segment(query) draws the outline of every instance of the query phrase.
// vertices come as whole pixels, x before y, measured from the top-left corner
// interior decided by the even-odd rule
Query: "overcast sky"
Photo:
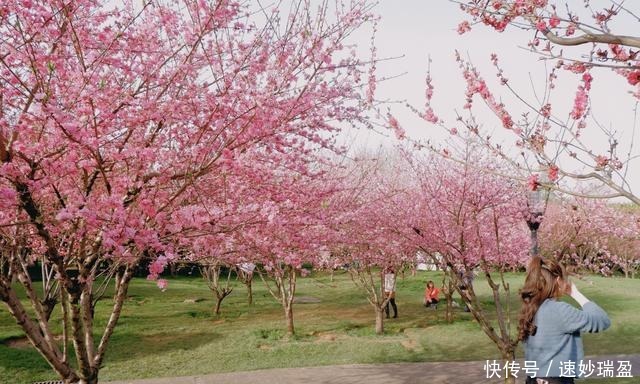
[[[539,60],[539,56],[523,48],[531,38],[530,34],[512,28],[506,33],[499,34],[482,25],[475,26],[471,32],[460,36],[456,30],[457,25],[466,18],[457,5],[447,0],[382,0],[376,9],[381,17],[376,38],[379,57],[402,57],[379,65],[379,76],[389,76],[407,72],[403,76],[380,84],[376,95],[377,99],[404,100],[421,109],[424,104],[424,83],[429,55],[432,61],[431,69],[435,91],[433,104],[437,114],[454,126],[454,110],[463,111],[465,89],[462,77],[454,58],[454,53],[456,49],[469,58],[480,70],[484,78],[491,84],[495,84],[495,71],[489,60],[491,53],[497,53],[501,64],[512,86],[520,91],[527,100],[534,100],[533,88],[541,92],[546,75],[544,63]],[[615,128],[619,133],[621,144],[626,153],[633,126],[635,100],[625,93],[632,89],[622,77],[600,69],[594,75],[592,98],[593,114],[603,126]],[[418,119],[408,110],[400,105],[391,105],[392,110],[409,136],[415,139],[430,139],[439,143],[448,136],[443,130]],[[560,116],[566,116],[571,109],[579,76],[563,76],[567,79],[557,85],[554,108],[564,111]],[[503,137],[505,145],[511,143],[512,136],[508,135],[494,116],[480,112],[485,130],[493,133],[495,137]],[[592,145],[596,153],[606,151],[605,137],[595,125],[591,125],[584,131],[584,141]],[[375,147],[381,144],[388,145],[394,141],[392,137],[387,138],[360,131],[357,138],[359,146]],[[513,99],[504,89],[494,85],[494,92],[504,100],[514,116],[525,109]],[[352,37],[365,54],[368,49],[370,36],[369,31],[362,31]],[[629,31],[637,30],[637,22],[628,18],[625,24],[618,25],[618,30]],[[630,176],[633,190],[640,191],[640,171],[638,177]],[[640,162],[636,161],[635,166],[640,166]]]

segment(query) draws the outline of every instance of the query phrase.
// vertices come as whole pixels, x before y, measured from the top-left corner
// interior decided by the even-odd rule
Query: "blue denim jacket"
[[[534,323],[537,327],[536,334],[527,338],[525,342],[525,361],[535,361],[538,369],[536,377],[552,377],[571,376],[580,377],[579,363],[585,358],[580,332],[598,332],[607,329],[611,324],[608,316],[601,307],[590,301],[583,306],[582,310],[578,309],[567,303],[548,298],[539,308],[534,319]],[[572,372],[567,368],[571,366],[566,362],[573,362],[575,368]]]

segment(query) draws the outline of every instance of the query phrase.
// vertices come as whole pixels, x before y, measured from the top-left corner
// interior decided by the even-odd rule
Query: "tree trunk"
[[[249,279],[246,284],[247,288],[247,294],[248,304],[251,305],[253,304],[252,285],[252,279]]]
[[[530,234],[531,242],[531,256],[538,256],[539,254],[538,236],[537,231],[536,229],[532,229]]]
[[[97,371],[94,377],[88,378],[83,378],[76,382],[79,384],[98,384],[98,382]]]
[[[216,304],[214,308],[214,313],[215,315],[219,315],[222,301],[228,296],[230,295],[233,289],[231,288],[224,288],[221,290],[214,290],[214,291],[216,298]]]
[[[445,320],[449,323],[453,323],[453,300],[454,284],[452,279],[448,279],[446,273],[445,273],[443,277],[443,293],[445,297],[446,302],[445,313]]]
[[[287,304],[284,309],[285,313],[285,319],[287,331],[287,336],[292,337],[295,333],[293,318],[293,315],[292,304]]]
[[[46,321],[49,321],[52,313],[57,303],[57,299],[53,298],[48,298],[46,299],[41,301],[42,309],[43,307],[44,316]]]
[[[258,270],[258,273],[262,281],[265,285],[268,291],[281,305],[284,311],[286,328],[288,337],[293,336],[295,333],[293,314],[293,303],[295,295],[296,281],[296,276],[294,268],[287,265],[282,269],[272,271],[275,282],[275,289],[269,284],[263,273]]]
[[[513,363],[515,360],[515,353],[513,349],[509,348],[508,350],[501,350],[502,355],[503,359],[503,367],[507,367],[507,363]],[[516,379],[508,370],[504,370],[504,384],[516,384]],[[519,371],[515,371],[514,374],[518,376]]]
[[[169,266],[170,274],[173,278],[177,277],[177,265],[174,263],[170,263]]]
[[[376,334],[380,335],[384,333],[384,309],[376,306],[375,311],[376,316],[375,329]]]
[[[224,296],[220,297],[217,297],[216,300],[216,304],[214,310],[215,315],[219,315],[220,314],[220,310],[221,304],[224,298]]]
[[[222,268],[222,264],[216,261],[215,262],[206,264],[200,266],[200,270],[203,277],[206,281],[207,285],[214,295],[216,299],[216,304],[213,308],[214,315],[219,315],[220,313],[221,304],[225,297],[229,295],[234,290],[229,285],[230,282],[232,269],[228,268],[228,274],[226,280],[225,286],[222,286],[220,279],[220,275]]]
[[[95,358],[95,366],[99,369],[102,365],[103,360],[105,356],[107,346],[113,332],[121,314],[125,299],[126,299],[129,285],[133,276],[133,269],[136,267],[126,267],[122,272],[117,274],[119,283],[116,286],[116,291],[114,295],[112,311],[97,348],[97,352]]]

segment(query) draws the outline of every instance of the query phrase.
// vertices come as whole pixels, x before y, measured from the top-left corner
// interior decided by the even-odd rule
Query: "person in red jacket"
[[[437,309],[437,304],[439,301],[439,296],[440,292],[439,288],[435,287],[434,282],[432,281],[428,281],[425,291],[424,295],[424,299],[423,303],[425,307],[432,307]]]

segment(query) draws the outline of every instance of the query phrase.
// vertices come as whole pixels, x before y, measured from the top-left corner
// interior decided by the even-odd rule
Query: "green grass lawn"
[[[400,318],[387,321],[385,335],[379,336],[373,333],[374,312],[364,295],[344,273],[336,274],[333,284],[325,274],[298,279],[297,296],[313,296],[321,302],[293,305],[297,337],[290,340],[284,337],[283,310],[258,280],[254,288],[254,305],[247,306],[244,286],[239,284],[223,304],[221,316],[212,316],[213,296],[200,278],[170,279],[169,289],[163,293],[151,282],[141,279],[134,280],[120,321],[112,338],[105,364],[100,375],[101,381],[109,380],[188,375],[282,367],[294,367],[338,364],[499,359],[498,350],[481,331],[469,313],[456,309],[454,324],[445,323],[443,309],[427,310],[421,304],[425,282],[430,279],[440,283],[440,275],[435,272],[421,272],[414,277],[399,278],[397,298]],[[598,303],[609,313],[613,323],[612,328],[602,334],[586,335],[583,339],[587,355],[640,353],[640,303],[638,299],[640,280],[589,277],[593,285],[581,281],[577,283],[585,295]],[[24,383],[55,378],[52,371],[36,351],[20,342],[23,335],[4,306],[0,310],[0,383]],[[491,300],[487,284],[479,277],[474,284],[482,302],[491,310]],[[514,292],[512,306],[514,313],[518,307],[516,293],[523,279],[522,273],[507,276]],[[109,309],[105,300],[97,308],[97,326],[103,326]],[[633,381],[615,380],[597,380],[592,383],[629,383]],[[55,321],[54,332],[60,333],[60,323]],[[204,299],[195,303],[186,299]]]

